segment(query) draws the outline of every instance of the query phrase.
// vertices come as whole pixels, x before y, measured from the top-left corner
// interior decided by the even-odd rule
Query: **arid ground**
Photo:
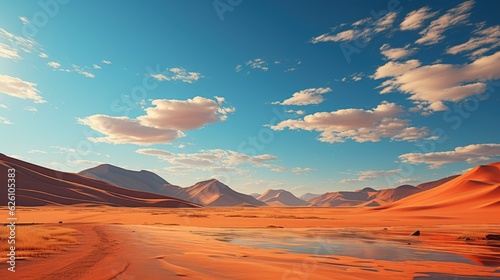
[[[11,279],[269,279],[500,279],[500,242],[483,239],[488,234],[500,231],[499,218],[488,214],[458,215],[450,211],[437,215],[419,211],[417,215],[411,212],[391,212],[362,208],[224,208],[176,209],[74,206],[48,207],[18,208],[19,224],[17,230],[19,248],[15,274],[8,271],[5,261],[0,266],[0,279]],[[44,233],[45,246],[41,246],[33,236],[35,232]],[[420,230],[421,236],[409,236],[415,230]]]

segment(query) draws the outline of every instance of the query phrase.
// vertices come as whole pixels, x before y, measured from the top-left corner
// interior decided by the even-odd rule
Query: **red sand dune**
[[[79,174],[92,178],[110,183],[124,188],[163,195],[197,203],[204,205],[217,206],[238,206],[242,205],[253,206],[260,206],[265,205],[250,196],[236,192],[217,180],[211,180],[200,182],[190,187],[185,188],[173,185],[168,182],[156,174],[145,170],[135,171],[125,169],[108,164],[104,164],[96,167],[81,171]]]
[[[369,187],[354,191],[347,191],[331,192],[308,200],[311,206],[322,207],[351,206],[361,206],[374,207],[389,204],[412,195],[431,189],[449,181],[457,177],[458,176],[452,176],[438,180],[424,183],[417,186],[405,185],[399,186],[395,188],[391,188],[378,190]]]
[[[258,200],[263,202],[271,206],[306,206],[310,204],[298,198],[291,193],[285,190],[281,189],[277,190],[269,189],[257,198]]]
[[[483,209],[496,209],[500,210],[500,162],[477,166],[466,173],[450,181],[432,189],[416,194],[385,206],[378,207],[378,209],[403,210],[423,210],[444,209],[464,211]]]
[[[8,168],[15,168],[16,198],[16,205],[29,206],[56,205],[66,205],[83,204],[117,206],[140,207],[199,207],[199,205],[166,196],[131,190],[123,188],[104,182],[96,180],[73,173],[60,172],[32,164],[0,154],[0,174],[7,174]],[[7,195],[0,197],[0,203],[6,206],[7,199]]]
[[[185,199],[208,206],[265,206],[266,204],[249,195],[240,193],[233,190],[226,185],[215,179],[200,182],[186,189],[187,197]]]

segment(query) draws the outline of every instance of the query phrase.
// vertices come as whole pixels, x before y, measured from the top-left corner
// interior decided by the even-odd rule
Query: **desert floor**
[[[61,207],[33,207],[17,209],[18,258],[15,273],[9,272],[4,257],[0,265],[0,279],[118,279],[282,279],[286,280],[329,279],[500,279],[500,241],[488,241],[483,238],[487,233],[500,233],[500,219],[488,212],[463,213],[459,211],[441,212],[387,212],[356,208],[236,208],[171,209],[65,206]],[[47,246],[40,246],[33,236],[38,232]],[[421,230],[421,236],[409,236],[416,230]],[[7,211],[1,210],[0,215],[7,217]],[[4,253],[7,246],[2,243]]]

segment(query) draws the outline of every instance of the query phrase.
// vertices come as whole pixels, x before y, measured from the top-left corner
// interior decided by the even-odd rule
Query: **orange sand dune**
[[[378,190],[369,187],[354,191],[346,191],[332,192],[314,197],[308,201],[311,206],[322,207],[354,206],[361,206],[374,207],[389,204],[421,192],[434,188],[451,180],[458,176],[451,176],[439,180],[423,183],[416,186],[406,185],[402,185],[395,188],[390,188]]]
[[[306,206],[310,204],[298,198],[291,193],[287,191],[282,189],[276,190],[269,189],[257,198],[258,200],[266,203],[271,206]]]
[[[7,174],[7,170],[11,168],[15,168],[16,194],[16,201],[17,205],[30,206],[53,205],[64,205],[85,204],[134,207],[199,207],[195,204],[166,196],[148,193],[125,189],[114,185],[85,177],[77,174],[71,173],[60,172],[32,164],[0,154],[0,174]],[[7,201],[7,195],[0,197],[0,205],[6,205]]]
[[[240,193],[233,190],[226,185],[215,179],[210,179],[212,180],[203,181],[185,189],[187,194],[185,199],[208,206],[237,206],[241,205],[250,206],[264,206],[266,204],[249,195]]]
[[[391,210],[414,210],[412,211],[423,210],[445,211],[469,212],[487,208],[491,208],[491,211],[500,210],[500,162],[479,166],[472,169],[468,172],[446,183],[434,188],[408,197],[391,204],[377,208],[380,210],[386,209]]]

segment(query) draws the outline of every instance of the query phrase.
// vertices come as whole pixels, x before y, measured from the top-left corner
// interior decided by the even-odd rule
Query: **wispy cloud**
[[[414,30],[418,29],[422,27],[425,20],[429,19],[436,16],[439,12],[430,12],[431,8],[426,6],[417,10],[408,13],[404,20],[401,22],[400,27],[401,30]]]
[[[480,29],[474,32],[474,37],[470,38],[467,42],[447,48],[446,52],[449,54],[456,54],[464,52],[468,53],[468,56],[474,59],[485,54],[487,52],[496,48],[500,47],[500,25],[496,25],[491,27],[483,29]]]
[[[314,105],[322,103],[324,101],[323,94],[333,91],[329,88],[310,88],[308,89],[302,90],[293,94],[293,96],[281,102],[277,101],[271,104],[288,105],[298,105],[296,106],[305,105]]]
[[[73,71],[88,78],[95,78],[95,76],[94,74],[89,72],[82,68],[74,64],[71,66],[73,67]]]
[[[341,31],[336,30],[341,29],[346,25],[337,26],[332,28],[330,32],[325,33],[313,38],[310,43],[331,42],[349,42],[355,40],[360,40],[364,42],[371,41],[374,35],[392,29],[395,20],[398,15],[394,12],[389,12],[379,19],[375,19],[371,17],[365,18],[357,21],[350,25],[350,29],[345,30]]]
[[[405,46],[402,48],[392,48],[389,44],[385,44],[380,47],[381,52],[387,59],[392,60],[397,60],[408,57],[409,56],[415,53],[418,50],[415,48],[410,48],[409,44]]]
[[[30,22],[27,18],[23,16],[19,16],[18,19],[24,24],[29,24]]]
[[[14,123],[12,122],[8,119],[4,117],[1,117],[0,115],[0,124],[12,125]]]
[[[22,59],[17,50],[13,48],[6,44],[0,43],[0,57],[8,59],[17,60],[18,60]]]
[[[30,106],[26,106],[24,109],[27,111],[34,112],[38,112],[37,108]]]
[[[19,78],[5,75],[0,75],[0,92],[11,96],[23,99],[28,99],[32,100],[37,103],[43,103],[47,102],[40,96],[40,93],[36,86],[38,85],[31,82],[25,81]]]
[[[367,181],[376,179],[380,177],[388,176],[400,173],[402,171],[399,169],[396,169],[392,170],[377,170],[379,171],[372,170],[360,171],[355,173],[358,177],[356,178],[344,179],[339,182],[343,183],[354,183],[365,182]]]
[[[446,164],[461,162],[466,162],[472,164],[483,162],[491,161],[495,158],[500,157],[500,144],[495,144],[491,143],[489,144],[474,144],[461,147],[457,147],[452,151],[424,153],[410,153],[399,156],[401,161],[413,164],[423,163],[434,169],[439,168]]]
[[[235,72],[241,72],[243,69],[246,75],[250,74],[252,70],[260,70],[265,72],[269,70],[269,68],[268,64],[264,59],[260,58],[254,58],[256,59],[249,60],[241,64],[236,65],[235,70]]]
[[[177,171],[192,171],[225,172],[244,173],[247,171],[237,167],[240,166],[250,166],[263,167],[267,168],[268,164],[267,163],[278,159],[277,157],[269,154],[264,154],[253,156],[231,150],[216,149],[206,150],[202,150],[195,153],[174,153],[166,150],[156,149],[139,149],[135,152],[139,154],[153,156],[161,160],[174,165],[165,168],[165,170],[172,172]]]
[[[246,65],[252,68],[253,69],[259,69],[263,71],[268,71],[268,66],[267,62],[260,58],[255,58],[257,59],[250,60],[246,62]]]
[[[0,27],[0,57],[12,59],[17,60],[21,59],[20,52],[28,53],[32,52],[38,47],[38,43],[34,39],[15,35]]]
[[[113,63],[112,62],[108,60],[102,60],[102,63],[109,65]]]
[[[45,151],[34,149],[30,150],[29,149],[28,153],[33,154],[38,153],[43,154],[47,154],[47,152]]]
[[[179,80],[186,83],[193,83],[204,77],[201,73],[197,72],[190,72],[185,69],[181,67],[176,67],[172,68],[168,68],[162,73],[153,74],[150,76],[159,81],[177,81]]]
[[[422,37],[415,41],[418,44],[430,45],[438,43],[445,38],[444,33],[447,30],[455,26],[465,24],[470,16],[470,12],[474,4],[473,0],[468,1],[464,2],[453,8],[448,10],[447,12],[435,20],[434,20],[424,29],[419,33]]]
[[[458,65],[445,64],[421,65],[420,61],[416,60],[411,60],[404,62],[389,62],[378,68],[372,77],[375,79],[390,78],[379,85],[382,94],[393,92],[402,92],[410,95],[409,99],[414,101],[415,103],[423,106],[425,112],[439,111],[448,110],[443,101],[457,102],[473,95],[484,93],[486,90],[486,81],[500,79],[500,68],[498,64],[500,60],[500,52],[495,52],[497,53],[479,58],[468,64]]]
[[[61,64],[57,62],[53,61],[49,62],[46,64],[55,69],[56,69],[60,68]]]

